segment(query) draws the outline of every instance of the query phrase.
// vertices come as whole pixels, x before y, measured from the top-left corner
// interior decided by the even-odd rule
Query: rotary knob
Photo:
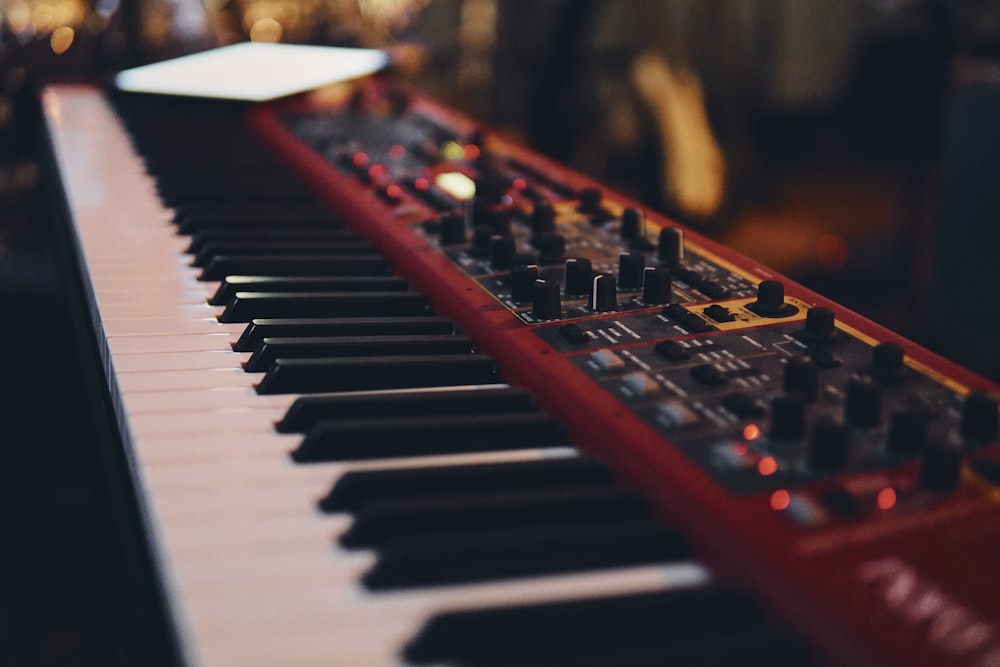
[[[560,319],[562,314],[559,285],[557,281],[539,279],[535,281],[532,303],[532,317],[541,320]]]
[[[789,316],[797,312],[797,308],[785,302],[784,285],[778,280],[765,280],[758,285],[757,300],[747,305],[747,309],[762,317],[773,318]]]
[[[878,380],[891,383],[898,382],[903,379],[903,373],[905,368],[903,348],[897,344],[889,342],[884,342],[875,346],[872,351],[871,375]]]
[[[627,290],[638,289],[642,287],[644,268],[645,270],[645,258],[642,254],[632,253],[620,254],[619,260],[618,283],[621,288]]]
[[[669,227],[661,229],[658,239],[658,257],[661,263],[674,267],[681,265],[684,261],[685,256],[684,245],[684,237],[683,230],[678,227]]]
[[[569,258],[565,264],[565,291],[567,295],[577,296],[590,295],[592,290],[593,276],[592,262],[587,258]]]
[[[518,303],[525,303],[533,301],[535,284],[539,275],[539,267],[536,265],[521,265],[514,266],[511,272],[511,296],[512,300]]]
[[[601,273],[594,277],[592,285],[590,304],[591,309],[596,312],[609,312],[616,311],[618,307],[617,292],[617,280],[613,273]]]
[[[646,267],[643,272],[643,294],[642,299],[645,304],[650,305],[661,305],[670,303],[672,297],[671,288],[671,276],[668,268],[664,266],[658,266],[654,267]]]
[[[539,261],[543,264],[557,264],[565,261],[566,249],[566,239],[562,234],[553,231],[542,234],[538,241],[537,246],[539,250]]]
[[[832,343],[836,337],[835,316],[831,309],[823,307],[813,307],[807,311],[804,330],[802,334],[802,340],[808,344],[823,344]]]

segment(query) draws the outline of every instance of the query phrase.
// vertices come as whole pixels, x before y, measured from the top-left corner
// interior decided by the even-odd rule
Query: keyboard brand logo
[[[892,612],[895,618],[914,630],[918,636],[924,636],[928,643],[954,659],[950,664],[974,667],[1000,667],[1000,640],[995,623],[990,623],[932,582],[925,579],[908,563],[897,557],[886,557],[865,563],[858,569],[858,578],[868,590],[874,590],[884,608]]]

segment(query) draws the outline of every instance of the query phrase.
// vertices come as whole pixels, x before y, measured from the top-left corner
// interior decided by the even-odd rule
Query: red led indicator
[[[759,459],[757,466],[758,472],[763,476],[769,476],[774,474],[778,469],[778,464],[774,457],[767,456]]]
[[[385,187],[385,193],[386,197],[392,200],[398,200],[402,195],[402,190],[397,184],[391,184]]]
[[[755,424],[747,424],[743,429],[742,434],[744,439],[748,441],[754,441],[760,438],[762,433],[760,427]]]
[[[413,186],[416,190],[421,191],[427,190],[430,186],[430,183],[428,179],[423,177],[418,177],[420,178],[415,179]]]
[[[356,152],[352,157],[352,163],[356,168],[364,167],[370,161],[370,157],[366,153],[362,152]]]
[[[523,190],[527,188],[527,183],[525,179],[521,178],[515,178],[512,184],[512,189],[519,191]]]
[[[399,144],[395,144],[389,148],[389,153],[390,157],[395,158],[402,158],[406,153],[405,147]]]
[[[749,451],[748,444],[741,442],[733,444],[733,452],[738,456],[742,457],[747,455]]]
[[[379,164],[374,164],[369,168],[368,173],[369,178],[373,180],[378,180],[382,178],[386,173],[386,169],[383,165]]]
[[[895,506],[897,499],[897,495],[895,491],[892,487],[886,487],[877,494],[876,501],[877,506],[882,510],[888,510]]]
[[[473,144],[469,144],[464,147],[464,155],[467,160],[475,160],[480,156],[481,152],[479,147]]]
[[[783,488],[772,493],[770,500],[770,505],[773,510],[778,511],[786,510],[790,505],[791,498],[789,492]]]

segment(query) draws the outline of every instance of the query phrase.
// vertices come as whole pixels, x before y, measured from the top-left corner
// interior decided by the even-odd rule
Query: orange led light
[[[742,433],[745,440],[750,441],[754,441],[760,438],[762,433],[760,427],[755,424],[747,424],[743,429]]]
[[[464,147],[464,155],[466,159],[471,160],[475,160],[480,156],[481,152],[479,147],[473,144],[469,144]]]
[[[767,456],[760,459],[757,466],[758,471],[761,475],[766,476],[772,475],[777,472],[778,466],[777,461],[772,456]]]
[[[784,489],[780,489],[773,493],[770,498],[770,505],[773,510],[778,511],[782,511],[788,508],[791,500],[790,493]]]
[[[897,499],[897,495],[895,491],[892,487],[886,487],[877,494],[876,501],[877,506],[882,510],[888,510],[895,506]]]

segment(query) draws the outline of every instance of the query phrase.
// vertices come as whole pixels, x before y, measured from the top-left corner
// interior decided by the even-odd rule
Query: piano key
[[[292,454],[296,462],[336,461],[427,454],[439,454],[569,444],[561,425],[549,416],[539,412],[515,412],[496,414],[382,418],[324,421],[316,423]]]
[[[399,317],[325,318],[254,318],[233,345],[235,351],[253,352],[267,337],[284,337],[374,335],[401,335],[406,334],[421,335],[454,333],[455,329],[453,322],[445,317],[427,315]]]
[[[617,522],[585,521],[566,525],[511,529],[455,535],[402,538],[389,543],[379,550],[377,563],[361,578],[364,585],[371,590],[401,589],[425,586],[489,581],[538,575],[680,561],[689,558],[689,548],[682,534],[657,520],[630,520]]]
[[[272,275],[390,275],[390,266],[387,260],[376,254],[365,255],[280,255],[216,256],[203,270],[199,277],[200,280],[220,281],[229,275],[263,274]]]
[[[405,291],[411,288],[405,279],[394,276],[264,276],[231,275],[223,279],[217,290],[209,300],[211,305],[228,305],[235,297],[237,292],[340,292]]]
[[[456,334],[440,334],[420,335],[399,335],[278,338],[265,338],[243,366],[249,372],[265,372],[277,359],[387,355],[444,354],[472,353],[475,347],[471,340],[464,336]]]
[[[234,210],[232,203],[212,202],[190,203],[175,211],[173,217],[177,231],[183,234],[195,234],[205,232],[231,232],[237,230],[316,230],[322,232],[348,229],[343,221],[326,206],[320,202],[306,202],[294,201],[275,204],[260,201],[254,207],[244,207]]]
[[[494,360],[486,355],[474,353],[453,355],[404,355],[388,357],[372,357],[277,360],[266,373],[256,388],[261,393],[308,393],[481,384],[495,383],[501,379]]]
[[[592,458],[579,456],[574,449],[571,454],[563,457],[511,462],[499,462],[489,465],[426,467],[411,469],[373,470],[349,472],[342,476],[318,504],[326,512],[359,511],[374,503],[394,499],[416,499],[465,493],[486,493],[508,490],[541,490],[555,488],[566,489],[614,484],[614,475],[608,467]]]
[[[209,264],[213,258],[220,255],[227,256],[295,254],[305,255],[322,254],[365,254],[374,252],[371,244],[366,241],[356,240],[313,240],[302,241],[274,240],[257,241],[247,240],[211,241],[206,243],[192,259],[192,266],[203,267]]]
[[[499,530],[515,527],[552,526],[587,520],[620,521],[651,517],[649,505],[635,492],[621,487],[602,485],[598,487],[521,491],[505,490],[491,494],[442,495],[420,500],[407,499],[380,501],[370,505],[356,515],[349,528],[340,535],[339,543],[346,548],[379,548],[401,538]]]
[[[524,410],[534,407],[534,399],[526,391],[506,385],[487,385],[449,388],[437,388],[410,390],[390,390],[382,392],[347,392],[336,394],[309,395],[297,398],[284,416],[276,425],[277,431],[286,433],[297,432],[305,434],[317,421],[335,419],[351,419],[377,417],[390,417],[497,412]]]
[[[264,318],[351,317],[430,314],[430,301],[424,296],[416,292],[237,292],[235,297],[218,317],[221,322],[249,322],[253,319]]]
[[[215,242],[240,241],[340,241],[363,240],[362,236],[348,227],[332,225],[328,228],[318,227],[309,227],[299,228],[285,224],[281,225],[276,221],[274,225],[262,228],[246,227],[207,229],[191,233],[185,248],[186,254],[197,254],[205,245]]]
[[[762,625],[762,613],[750,597],[734,588],[718,584],[705,586],[549,603],[442,613],[433,617],[407,646],[403,654],[412,664],[498,665],[502,664],[667,665],[810,665],[803,648]]]

